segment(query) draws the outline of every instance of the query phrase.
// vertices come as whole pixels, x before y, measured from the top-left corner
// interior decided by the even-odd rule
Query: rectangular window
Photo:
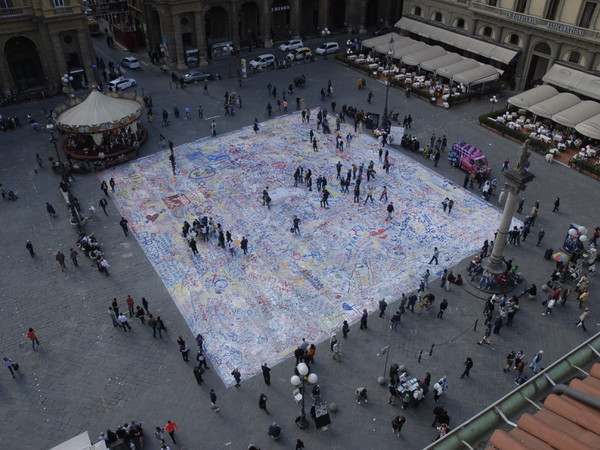
[[[515,7],[515,11],[518,13],[525,13],[526,8],[527,4],[527,0],[517,0]]]
[[[487,5],[488,3],[488,6],[496,7],[497,5],[497,0],[488,0]]]
[[[556,20],[556,17],[560,1],[561,0],[549,0],[546,12],[545,19],[553,21]]]
[[[597,6],[597,2],[586,2],[579,22],[578,26],[582,28],[589,28],[592,22]]]
[[[65,1],[63,0],[52,0],[53,6],[56,7],[61,7],[65,6]]]

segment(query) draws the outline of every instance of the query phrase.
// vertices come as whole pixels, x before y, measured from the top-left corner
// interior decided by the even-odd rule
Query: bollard
[[[473,331],[476,331],[477,329],[478,320],[477,318],[474,324]]]
[[[435,344],[432,344],[430,348],[429,355],[431,358]]]
[[[419,354],[418,361],[419,364],[421,361],[422,356],[423,352],[423,350],[421,350]]]

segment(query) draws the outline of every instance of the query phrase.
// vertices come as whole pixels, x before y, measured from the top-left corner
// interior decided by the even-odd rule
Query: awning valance
[[[562,125],[573,128],[578,124],[587,120],[596,115],[600,114],[600,103],[591,100],[587,100],[560,112],[552,116],[552,120]]]
[[[367,39],[362,41],[362,47],[372,48],[378,45],[384,44],[388,44],[392,37],[395,41],[404,37],[397,33],[393,32],[387,34]]]
[[[411,66],[417,66],[423,62],[448,54],[442,47],[438,46],[433,46],[417,52],[406,55],[401,58],[401,63]]]
[[[413,41],[413,43],[400,48],[395,48],[393,59],[401,59],[405,55],[416,53],[425,49],[429,48],[430,46],[423,42],[419,41]]]
[[[398,28],[456,47],[502,63],[507,65],[517,55],[517,51],[488,42],[432,25],[407,17],[403,17],[394,25]]]
[[[438,69],[458,62],[466,59],[456,53],[449,53],[447,54],[421,63],[420,68],[427,71],[434,72]]]
[[[600,139],[600,114],[590,118],[583,122],[575,126],[576,130],[583,135],[595,139]]]
[[[588,97],[600,100],[600,76],[581,71],[559,64],[554,64],[542,78],[544,82],[584,95]]]
[[[529,112],[545,118],[550,118],[554,115],[581,102],[581,101],[576,95],[569,93],[561,93],[557,95],[534,105],[529,108]]]
[[[453,77],[453,82],[457,83],[461,83],[469,86],[473,86],[496,80],[499,78],[500,74],[498,70],[492,66],[488,65],[484,65],[459,73]]]
[[[418,41],[412,39],[407,37],[401,37],[394,40],[393,45],[394,53],[407,46],[413,45],[417,43]],[[379,53],[388,54],[390,47],[390,40],[379,44],[373,47],[373,50]]]
[[[476,67],[480,67],[482,65],[480,63],[472,59],[466,59],[456,63],[446,66],[436,70],[436,75],[441,76],[445,78],[452,79],[456,75],[467,71]]]
[[[541,85],[534,88],[516,95],[508,99],[508,103],[518,108],[527,109],[532,106],[558,94],[558,91],[554,87],[547,85]]]

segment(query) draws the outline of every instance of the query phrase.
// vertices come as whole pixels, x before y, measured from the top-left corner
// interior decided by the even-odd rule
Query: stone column
[[[586,66],[587,70],[593,71],[599,64],[600,66],[600,52],[596,53],[591,53],[590,56],[588,63]]]
[[[204,10],[200,10],[194,13],[195,20],[196,45],[199,50],[199,63],[203,66],[208,64],[207,57],[207,47],[206,36],[205,23]]]
[[[505,27],[504,26],[500,26],[498,30],[498,34],[496,39],[496,43],[497,42],[501,44],[503,40],[503,35]]]
[[[90,45],[86,45],[89,41],[88,35],[82,30],[77,30],[77,34],[79,46],[82,58],[82,64],[86,75],[87,83],[88,87],[96,83],[95,73],[91,65],[96,63],[92,60]]]
[[[533,180],[535,176],[524,168],[528,163],[530,140],[527,140],[521,148],[517,168],[502,172],[506,178],[509,191],[503,213],[498,229],[491,255],[482,262],[483,267],[494,274],[500,274],[506,272],[506,266],[503,260],[503,251],[506,245],[509,230],[517,201],[518,194],[526,188],[526,184]]]
[[[67,66],[63,48],[62,47],[59,34],[56,32],[50,33],[52,45],[59,74],[59,77],[68,72],[68,68]]]
[[[291,23],[291,28],[292,38],[296,39],[300,39],[300,29],[301,13],[301,9],[300,0],[292,0],[291,3],[290,19]]]
[[[365,27],[366,16],[367,0],[362,0],[360,1],[359,12],[359,33],[362,34],[367,32],[367,31]]]
[[[172,19],[174,44],[173,48],[175,55],[171,55],[171,58],[176,64],[177,69],[181,70],[185,70],[187,67],[185,63],[184,56],[184,48],[182,38],[182,34],[180,18],[179,14],[173,14]]]
[[[235,2],[232,1],[229,6],[230,25],[231,29],[231,35],[233,43],[233,47],[239,47],[240,45],[239,23],[240,21],[239,11],[236,7]]]
[[[329,14],[330,4],[329,0],[320,0],[319,3],[319,26],[320,30],[322,30],[330,25],[328,22],[329,22]]]
[[[530,44],[531,34],[526,33],[522,40],[521,51],[517,64],[515,72],[515,85],[516,89],[521,89],[523,88],[522,84],[525,77],[525,71],[528,59],[530,59],[530,52],[529,48]]]
[[[262,8],[261,7],[263,17],[261,22],[262,24],[262,38],[264,42],[265,48],[269,48],[273,46],[273,43],[271,39],[271,16],[270,3],[268,0],[264,0]]]

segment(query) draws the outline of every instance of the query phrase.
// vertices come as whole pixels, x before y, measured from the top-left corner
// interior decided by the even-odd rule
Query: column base
[[[485,258],[482,262],[482,266],[493,274],[496,275],[506,272],[507,267],[503,260],[501,259],[494,258],[492,256]]]

